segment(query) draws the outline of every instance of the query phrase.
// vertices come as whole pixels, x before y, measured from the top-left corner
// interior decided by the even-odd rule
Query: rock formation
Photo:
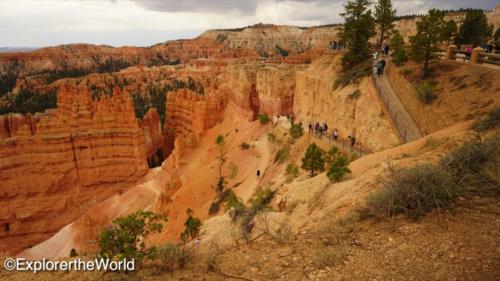
[[[395,146],[399,143],[399,139],[381,103],[374,87],[369,78],[363,79],[359,85],[352,85],[342,88],[335,88],[334,83],[340,70],[340,56],[328,55],[320,58],[311,64],[306,70],[297,72],[296,85],[296,91],[294,96],[293,111],[296,118],[306,124],[310,122],[326,122],[330,129],[337,128],[341,137],[345,138],[349,135],[355,136],[360,144],[369,150],[376,151]]]
[[[65,225],[80,216],[87,208],[134,183],[143,177],[147,171],[144,135],[135,118],[131,101],[128,94],[116,89],[111,97],[102,99],[98,102],[93,102],[89,92],[80,92],[72,88],[62,88],[58,95],[58,109],[41,114],[23,116],[18,114],[0,116],[0,201],[2,205],[0,212],[0,223],[2,227],[0,234],[0,251],[9,251],[14,253],[28,246],[33,245],[48,237]]]

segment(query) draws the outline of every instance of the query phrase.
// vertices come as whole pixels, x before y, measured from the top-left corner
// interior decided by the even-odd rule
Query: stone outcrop
[[[296,71],[305,68],[301,65],[286,65],[270,64],[248,63],[249,64],[237,65],[228,67],[226,73],[226,79],[229,91],[229,107],[232,114],[239,116],[247,120],[252,120],[260,113],[265,113],[269,115],[286,115],[292,113],[293,103],[293,98],[295,91],[295,76]]]
[[[13,114],[0,116],[0,203],[2,207],[0,211],[0,252],[5,251],[15,253],[48,237],[83,213],[89,207],[117,192],[122,191],[143,177],[147,171],[146,154],[143,132],[137,122],[129,95],[115,88],[112,96],[93,103],[90,93],[78,91],[74,88],[62,87],[58,95],[58,105],[56,110],[51,110],[43,114],[27,115]]]
[[[292,53],[302,53],[313,47],[322,48],[328,48],[330,41],[339,41],[339,36],[340,26],[328,26],[305,28],[290,26],[262,25],[257,25],[246,28],[230,30],[211,30],[200,35],[200,38],[210,38],[223,44],[226,48],[233,49],[244,48],[254,50],[262,57],[278,56],[284,54],[283,52]]]
[[[384,112],[384,108],[380,101],[372,82],[367,78],[363,79],[360,84],[334,89],[334,82],[340,70],[340,56],[334,55],[326,55],[314,61],[306,70],[297,72],[296,83],[296,89],[294,97],[293,110],[296,119],[303,122],[307,126],[309,122],[326,122],[330,129],[337,128],[341,138],[345,139],[349,135],[355,136],[360,144],[368,150],[377,151],[399,145],[399,139],[392,125],[388,115]]]
[[[165,140],[167,152],[172,152],[176,139],[181,147],[195,147],[204,132],[213,126],[222,119],[227,105],[227,100],[223,90],[217,89],[211,89],[205,96],[187,89],[174,91],[169,93],[167,97],[167,104],[165,128]]]
[[[139,121],[140,127],[144,130],[145,144],[148,157],[154,155],[158,149],[164,150],[164,140],[160,117],[158,113],[155,108],[150,108],[143,118]]]

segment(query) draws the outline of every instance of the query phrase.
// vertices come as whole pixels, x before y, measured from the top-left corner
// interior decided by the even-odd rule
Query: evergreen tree
[[[180,235],[181,240],[186,241],[194,238],[198,236],[200,229],[200,228],[202,224],[200,219],[193,216],[193,210],[189,208],[186,211],[186,212],[188,216],[184,224],[185,228],[184,232]]]
[[[343,41],[348,49],[348,52],[342,57],[342,65],[344,70],[348,69],[355,65],[364,61],[370,57],[371,52],[368,41],[374,34],[374,19],[368,7],[371,3],[367,0],[349,0],[345,6],[344,4],[345,12],[340,15],[345,19],[344,29],[341,35]]]
[[[466,16],[459,30],[456,40],[456,44],[471,44],[477,46],[485,42],[486,38],[492,34],[492,28],[488,24],[487,19],[483,11],[478,9],[474,9],[467,12]]]
[[[392,4],[391,0],[378,0],[375,6],[375,21],[378,27],[380,34],[380,38],[378,42],[379,46],[384,42],[384,36],[394,28],[394,22],[396,14],[396,9],[392,9]]]
[[[445,23],[444,18],[444,12],[434,9],[430,9],[427,15],[423,16],[419,22],[417,22],[417,34],[409,38],[412,45],[412,55],[415,60],[424,62],[423,76],[426,77],[429,75],[429,62],[433,57],[433,52],[439,51],[438,46],[443,40],[443,31]]]
[[[222,169],[227,159],[226,155],[227,153],[227,149],[224,137],[223,135],[218,135],[215,141],[217,145],[219,150],[219,154],[217,158],[219,161],[219,176],[216,189],[217,193],[221,193],[223,190],[225,186],[225,182],[224,178],[222,174]]]
[[[397,64],[401,64],[403,62],[407,60],[407,54],[405,49],[405,45],[403,37],[399,32],[396,32],[391,39],[390,43],[389,44],[391,48],[393,51],[394,62]]]
[[[447,21],[444,27],[443,32],[443,38],[447,45],[449,45],[455,38],[457,34],[457,30],[458,30],[456,22],[453,20],[449,20],[451,21]]]
[[[317,171],[321,171],[324,170],[324,151],[320,148],[314,143],[312,143],[307,149],[305,154],[303,158],[302,159],[302,165],[301,167],[302,169],[310,171],[311,175],[311,177],[315,175]]]

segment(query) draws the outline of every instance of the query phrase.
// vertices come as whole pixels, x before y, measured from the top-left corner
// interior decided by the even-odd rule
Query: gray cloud
[[[222,14],[236,11],[243,14],[250,15],[255,14],[258,6],[268,3],[285,3],[294,4],[307,3],[311,5],[311,11],[314,15],[314,8],[327,9],[332,12],[332,16],[336,17],[341,11],[336,10],[347,0],[240,0],[150,0],[131,0],[146,9],[164,12],[208,12]],[[423,13],[432,8],[443,9],[473,8],[492,9],[498,4],[498,0],[393,0],[394,5],[398,10],[399,15],[418,13]],[[303,18],[296,18],[296,20],[307,20],[314,16],[304,14]]]

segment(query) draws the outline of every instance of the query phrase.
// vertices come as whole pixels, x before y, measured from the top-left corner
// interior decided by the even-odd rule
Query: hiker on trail
[[[467,47],[466,50],[466,59],[469,60],[470,60],[472,52],[472,47]]]
[[[338,138],[339,134],[338,135],[338,131],[336,128],[333,130],[332,137],[335,142],[336,142]]]
[[[310,121],[308,125],[309,130],[309,134],[312,134],[312,124]]]
[[[376,64],[376,72],[378,76],[380,76],[382,72],[382,68],[381,63],[379,60]]]
[[[324,126],[325,133],[328,131],[328,127],[326,122],[325,121]]]
[[[385,66],[386,66],[386,62],[383,58],[380,62],[381,68],[381,74],[385,73],[384,72]]]
[[[384,48],[384,52],[387,56],[389,53],[389,46],[387,45],[386,44]]]
[[[316,122],[314,130],[315,131],[315,135],[317,136],[319,132],[319,124],[320,123]]]
[[[259,169],[258,169],[256,173],[257,179],[258,180],[260,180],[261,173]]]
[[[278,201],[278,204],[277,205],[280,213],[281,212],[286,211],[286,205],[287,201],[286,197],[283,197],[281,195]]]
[[[351,146],[351,151],[354,147],[356,142],[356,138],[353,136],[349,136],[348,139],[350,140]]]

